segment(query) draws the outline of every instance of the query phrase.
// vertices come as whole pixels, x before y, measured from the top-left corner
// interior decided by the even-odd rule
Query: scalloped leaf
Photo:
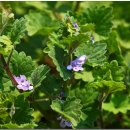
[[[85,86],[83,88],[81,83],[80,85],[75,87],[76,88],[72,87],[72,88],[69,92],[69,96],[72,97],[76,97],[76,98],[81,100],[81,104],[83,105],[83,110],[85,110],[89,107],[91,107],[89,106],[93,104],[96,99],[98,95],[98,93],[96,89],[94,88],[93,88],[87,84],[83,85]]]
[[[0,128],[7,129],[13,129],[20,128],[18,129],[23,128],[21,129],[29,128],[27,129],[31,128],[35,128],[37,125],[34,123],[28,123],[17,125],[19,124],[11,123],[11,122],[6,124],[0,125]]]
[[[26,27],[28,32],[28,35],[32,36],[33,35],[40,32],[42,34],[47,35],[51,32],[59,28],[58,22],[53,20],[50,15],[49,13],[42,12],[38,11],[40,12],[34,11],[30,11],[28,15],[25,16],[25,17],[27,21]]]
[[[11,67],[14,75],[19,76],[20,74],[23,75],[21,74],[28,76],[26,77],[30,76],[32,72],[35,68],[35,63],[31,60],[33,59],[29,56],[25,56],[27,55],[23,52],[18,53],[17,51],[14,51],[11,59]]]
[[[117,40],[117,35],[116,31],[112,31],[109,35],[108,39],[106,40],[107,46],[109,57],[110,60],[117,60],[120,66],[121,65],[125,65],[124,59],[122,53],[121,54],[121,49]]]
[[[38,86],[36,87],[40,86],[41,82],[45,79],[47,74],[50,70],[48,66],[44,65],[41,65],[39,66],[32,72],[31,77],[31,79],[34,87],[35,85],[35,87]]]
[[[23,18],[19,18],[21,19],[16,19],[13,23],[9,29],[7,33],[7,35],[11,40],[13,44],[17,44],[20,43],[20,39],[24,36],[26,28],[25,24],[26,22],[27,21]]]
[[[99,34],[100,35],[107,36],[111,29],[112,25],[112,8],[110,7],[100,6],[102,7],[97,7],[89,8],[82,13],[80,18],[78,18],[82,21],[80,22],[85,24],[88,23],[94,23],[95,25],[95,32]]]
[[[65,56],[66,54],[64,50],[56,45],[54,45],[48,44],[48,48],[45,48],[47,49],[43,51],[46,53],[48,53],[48,55],[52,58],[54,65],[55,63],[56,68],[60,75],[63,79],[64,81],[68,79],[70,79],[71,75],[72,75],[71,72],[69,72],[66,68],[63,63],[64,63],[64,59],[66,59]]]
[[[94,81],[94,78],[91,71],[89,72],[88,72],[82,71],[84,72],[76,73],[75,73],[74,77],[75,75],[75,79],[81,79],[85,82],[90,82]]]
[[[130,100],[128,96],[129,95],[127,95],[123,93],[117,93],[113,95],[112,96],[110,102],[106,103],[103,103],[103,109],[107,111],[112,112],[114,114],[120,113],[118,112],[125,114],[129,109],[130,111]]]
[[[106,62],[105,62],[103,66],[96,68],[93,70],[93,74],[95,78],[95,79],[99,79],[100,76],[100,79],[108,80],[121,81],[123,80],[123,71],[122,66],[119,66],[117,61],[115,60],[111,61],[110,63]]]
[[[12,118],[15,122],[17,124],[32,123],[33,119],[32,113],[33,111],[32,107],[31,109],[30,106],[28,102],[29,101],[25,101],[24,96],[25,95],[19,95],[19,97],[18,95],[14,101],[14,105],[16,109],[15,108],[15,112],[13,116],[12,117]]]
[[[97,66],[102,65],[106,60],[106,56],[105,56],[107,49],[106,51],[107,45],[106,43],[103,43],[99,41],[100,42],[95,42],[94,44],[90,43],[85,43],[78,46],[75,52],[74,51],[75,56],[85,55],[89,56],[88,57],[87,63],[92,66],[94,67]]]
[[[126,87],[124,84],[124,82],[117,82],[113,81],[109,80],[111,81],[102,80],[102,81],[95,82],[88,84],[91,86],[95,88],[101,92],[106,92],[108,94],[113,93],[119,91],[121,91],[127,88]]]
[[[9,38],[7,36],[3,35],[1,36],[0,37],[0,54],[7,55],[10,53],[13,48],[13,44]]]
[[[71,98],[67,98],[66,101],[62,102],[61,100],[57,99],[58,100],[53,100],[51,106],[52,109],[57,112],[61,115],[67,119],[72,123],[74,127],[78,124],[80,120],[81,112],[82,105],[80,103],[80,99]]]

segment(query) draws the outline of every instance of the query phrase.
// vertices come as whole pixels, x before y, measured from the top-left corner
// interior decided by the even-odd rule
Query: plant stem
[[[12,82],[13,85],[17,86],[18,84],[14,78],[14,77],[11,71],[10,70],[10,69],[4,58],[5,57],[1,54],[0,53],[0,58],[3,64],[3,66],[6,72],[10,78]]]
[[[11,59],[11,57],[13,53],[13,50],[15,49],[12,49],[7,61],[8,67],[9,65],[9,63]]]
[[[79,10],[80,5],[81,1],[76,1],[76,6],[75,4],[74,12]]]
[[[102,128],[104,128],[103,117],[102,102],[102,99],[99,103],[100,116],[100,128],[104,129]]]

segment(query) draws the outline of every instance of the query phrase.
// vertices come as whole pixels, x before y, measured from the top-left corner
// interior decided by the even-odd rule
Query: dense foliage
[[[130,75],[130,10],[130,2],[54,2],[1,2],[0,5],[0,128],[83,128],[130,128]]]

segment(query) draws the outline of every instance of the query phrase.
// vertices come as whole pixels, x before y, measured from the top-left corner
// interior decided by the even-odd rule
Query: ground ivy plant
[[[63,18],[57,21],[56,18],[51,18],[47,13],[49,12],[35,11],[31,11],[23,17],[17,19],[12,11],[8,8],[1,8],[0,11],[0,128],[74,128],[72,129],[81,128],[104,128],[104,110],[116,114],[119,112],[125,113],[130,110],[129,103],[129,98],[124,93],[126,87],[124,81],[125,64],[120,47],[116,38],[117,34],[115,30],[112,29],[113,26],[112,21],[112,8],[101,6],[102,7],[89,8],[78,13],[67,11]],[[45,60],[44,64],[36,64],[38,63],[23,51],[20,52],[16,50],[17,45],[22,44],[21,39],[26,38],[27,34],[32,37],[36,34],[47,35],[48,31],[49,34],[42,52],[45,56],[44,60]]]

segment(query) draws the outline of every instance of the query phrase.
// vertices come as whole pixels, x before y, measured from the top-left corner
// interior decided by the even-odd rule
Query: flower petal
[[[67,70],[72,70],[73,67],[70,65],[68,65],[67,68]]]

